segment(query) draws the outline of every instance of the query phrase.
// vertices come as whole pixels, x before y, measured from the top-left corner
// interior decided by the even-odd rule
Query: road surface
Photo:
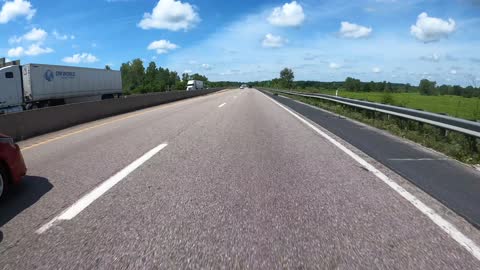
[[[476,227],[480,229],[480,172],[444,155],[400,138],[345,118],[330,113],[283,96],[275,96],[270,93],[266,92],[274,99],[328,130],[334,134],[407,179],[463,217]]]
[[[260,92],[253,89],[227,91],[156,107],[87,124],[21,142],[29,172],[24,184],[0,205],[0,269],[151,269],[206,268],[275,269],[279,268],[362,269],[384,268],[405,269],[480,269],[476,229],[465,232],[435,212],[429,212],[408,200],[378,175],[396,175],[391,171],[373,172],[351,156],[341,142],[329,140],[318,132],[324,129],[300,119]]]

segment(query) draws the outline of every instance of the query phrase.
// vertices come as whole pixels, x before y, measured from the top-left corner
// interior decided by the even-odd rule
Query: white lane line
[[[412,158],[393,158],[388,160],[395,161],[447,161],[452,159],[444,158],[416,158],[418,159]]]
[[[264,94],[269,99],[292,115],[306,125],[344,152],[369,171],[408,201],[413,205],[421,212],[434,222],[438,226],[452,238],[463,247],[477,259],[480,261],[480,248],[476,243],[461,232],[452,224],[439,215],[432,209],[387,176],[356,154],[337,141],[291,110],[278,102]]]
[[[66,220],[71,220],[96,200],[117,184],[124,179],[131,173],[151,158],[156,154],[167,146],[166,142],[157,146],[149,151],[126,167],[95,188],[57,216],[47,223],[41,227],[35,232],[38,234],[42,234],[54,225],[59,221]]]
[[[219,104],[218,108],[221,108],[227,104],[225,103],[224,103],[220,105]]]

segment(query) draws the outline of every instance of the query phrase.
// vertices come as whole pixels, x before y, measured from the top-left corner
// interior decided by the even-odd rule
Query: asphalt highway
[[[350,145],[338,140],[322,128],[289,111],[259,91],[252,89],[236,89],[155,107],[86,124],[28,140],[20,143],[29,171],[24,183],[0,204],[0,269],[233,269],[457,269],[480,269],[480,253],[477,229],[466,226],[460,217],[453,221],[436,212],[439,203],[423,194],[417,201],[416,192],[410,185],[404,193],[402,178],[380,164],[376,164]]]

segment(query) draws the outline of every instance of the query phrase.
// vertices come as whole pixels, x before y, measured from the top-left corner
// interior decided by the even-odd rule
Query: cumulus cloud
[[[378,67],[374,67],[372,70],[373,73],[380,73],[383,71]]]
[[[12,1],[6,1],[3,5],[0,11],[0,24],[4,24],[18,17],[25,17],[29,20],[32,19],[36,12],[32,5],[29,1],[19,0]]]
[[[330,62],[329,64],[329,68],[334,69],[339,69],[343,66],[339,64],[334,62]]]
[[[23,55],[24,53],[24,48],[22,47],[17,47],[15,48],[10,48],[12,49],[8,50],[7,55],[10,57],[19,57]]]
[[[154,50],[159,54],[164,54],[169,52],[169,51],[177,49],[179,46],[170,42],[171,41],[165,40],[159,40],[157,41],[151,42],[147,48],[149,50]]]
[[[33,56],[44,54],[46,54],[54,52],[54,50],[50,48],[46,47],[44,48],[39,44],[32,44],[25,52],[26,55]]]
[[[455,75],[457,74],[457,70],[455,69],[451,69],[450,72],[450,74]]]
[[[99,61],[99,59],[95,56],[89,53],[83,53],[79,54],[75,54],[72,56],[68,57],[64,57],[62,60],[63,62],[72,64],[87,63],[93,63]]]
[[[40,28],[34,28],[22,36],[20,37],[14,36],[9,39],[9,43],[19,43],[23,41],[38,42],[42,42],[47,38],[48,34],[46,31]]]
[[[344,21],[345,22],[341,22],[341,27],[339,32],[341,37],[348,38],[358,39],[359,38],[365,38],[369,36],[372,33],[373,29],[371,28]]]
[[[303,23],[305,19],[305,15],[302,6],[297,3],[295,0],[290,3],[286,3],[281,7],[276,7],[268,18],[269,23],[276,26],[286,27],[299,26]]]
[[[262,42],[262,46],[266,48],[279,48],[284,46],[287,41],[280,36],[276,36],[270,33],[268,34],[266,34]]]
[[[427,13],[423,12],[418,16],[416,24],[411,26],[410,32],[414,36],[420,41],[427,43],[428,42],[433,42],[438,41],[443,38],[446,38],[456,30],[456,24],[454,20],[450,18],[446,21],[439,18],[429,17]]]
[[[71,39],[71,40],[75,39],[75,36],[73,35],[61,34],[56,30],[55,29],[52,33],[54,37],[58,40],[66,40]]]
[[[173,31],[183,30],[187,30],[195,26],[200,21],[200,17],[191,4],[187,3],[182,3],[181,1],[171,0],[159,0],[151,13],[145,13],[138,26],[143,29],[165,29]]]
[[[202,64],[202,68],[206,70],[211,70],[212,68],[212,66],[208,64]]]
[[[42,54],[46,54],[54,52],[54,50],[50,48],[46,47],[42,47],[40,43],[30,45],[26,50],[25,48],[20,46],[15,48],[10,49],[6,54],[10,57],[20,57],[24,55],[33,56],[41,55]]]

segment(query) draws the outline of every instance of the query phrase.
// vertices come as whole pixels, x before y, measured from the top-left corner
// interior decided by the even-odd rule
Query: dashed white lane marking
[[[36,231],[37,234],[41,234],[45,232],[50,228],[60,221],[65,220],[71,220],[96,200],[121,181],[156,154],[168,145],[165,143],[157,146],[149,151],[126,167],[114,175],[91,191],[81,198],[76,202],[57,216],[47,223],[41,227]]]
[[[224,103],[220,105],[219,104],[218,108],[221,108],[227,104],[225,103]]]
[[[274,103],[282,108],[330,142],[344,152],[353,159],[369,171],[408,201],[431,220],[446,233],[464,248],[478,260],[480,261],[480,248],[476,243],[461,232],[452,224],[439,215],[435,211],[418,199],[413,195],[369,163],[337,141],[291,110],[273,99],[262,93],[264,95]]]

